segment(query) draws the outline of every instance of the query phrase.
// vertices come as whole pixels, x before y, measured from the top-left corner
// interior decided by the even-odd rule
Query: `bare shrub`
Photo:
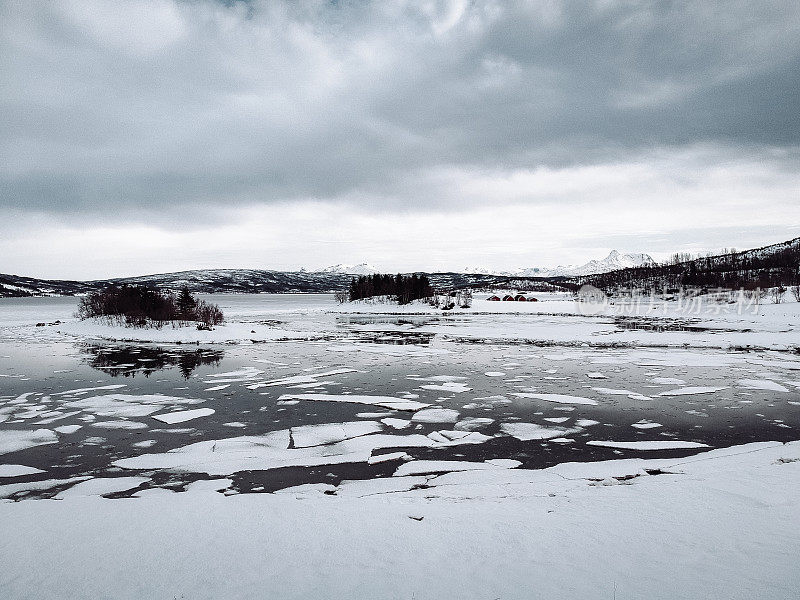
[[[165,323],[179,321],[199,322],[208,327],[221,323],[224,318],[221,310],[217,306],[195,298],[190,294],[187,288],[183,288],[178,298],[170,291],[164,291],[141,286],[123,285],[125,286],[112,286],[92,292],[80,299],[77,314],[80,319],[95,318],[104,318],[110,322],[130,327],[162,327]]]

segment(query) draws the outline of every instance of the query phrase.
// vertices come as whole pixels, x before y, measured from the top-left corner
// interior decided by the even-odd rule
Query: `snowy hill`
[[[581,285],[587,283],[604,290],[612,290],[616,288],[665,289],[680,289],[687,287],[734,289],[771,288],[779,285],[796,285],[796,275],[800,269],[800,237],[795,239],[750,250],[692,258],[687,260],[659,265],[645,265],[645,268],[629,267],[607,272],[575,276],[571,283]]]
[[[333,272],[321,273],[314,273],[302,270],[294,272],[248,269],[211,269],[142,276],[110,280],[109,283],[147,285],[164,289],[178,289],[185,284],[191,291],[209,293],[316,293],[333,291],[346,286],[348,280],[345,275]],[[106,282],[91,282],[97,284]]]

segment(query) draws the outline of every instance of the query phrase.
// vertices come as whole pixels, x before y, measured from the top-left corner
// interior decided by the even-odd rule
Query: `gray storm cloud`
[[[458,210],[464,199],[435,184],[441,171],[555,168],[634,160],[645,150],[679,151],[699,144],[741,157],[767,154],[778,170],[796,168],[800,115],[795,107],[800,85],[800,14],[795,3],[637,2],[538,3],[482,2],[172,2],[156,0],[126,3],[60,2],[4,3],[0,9],[0,58],[4,83],[0,91],[1,206],[27,211],[91,215],[110,210],[134,214],[177,206],[233,206],[307,199],[361,203],[375,211],[429,207]]]

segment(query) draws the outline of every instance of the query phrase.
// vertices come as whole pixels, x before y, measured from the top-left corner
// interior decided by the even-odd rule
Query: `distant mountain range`
[[[522,269],[512,272],[493,273],[476,271],[459,273],[449,272],[428,274],[433,287],[442,290],[470,287],[506,287],[520,289],[552,289],[552,284],[567,287],[588,283],[605,288],[623,284],[650,285],[656,281],[673,286],[679,286],[694,279],[737,287],[748,282],[755,282],[763,288],[772,281],[793,282],[800,272],[800,238],[734,254],[699,258],[677,264],[657,265],[648,254],[622,254],[614,250],[604,259],[591,261],[583,265],[558,267],[551,269]],[[0,297],[76,295],[113,285],[146,285],[159,288],[176,290],[185,285],[192,291],[203,293],[327,293],[347,288],[352,276],[375,273],[378,269],[366,263],[356,265],[335,265],[319,271],[286,271],[243,269],[223,269],[197,270],[121,278],[86,281],[46,280],[14,275],[0,275]]]
[[[186,285],[192,292],[207,293],[328,293],[347,288],[354,274],[331,271],[300,271],[288,272],[268,270],[240,269],[211,269],[186,271],[142,276],[88,281],[46,280],[10,275],[0,275],[0,297],[54,296],[83,294],[112,285],[144,285],[162,289],[177,290]],[[520,278],[483,274],[443,273],[430,273],[429,277],[434,287],[443,290],[465,287],[501,286],[522,287],[542,278]]]
[[[652,257],[645,253],[623,254],[613,249],[607,257],[601,260],[592,260],[582,265],[575,265],[559,266],[552,268],[523,268],[510,271],[497,271],[480,268],[473,268],[467,267],[462,271],[465,273],[500,275],[516,277],[564,277],[588,275],[602,273],[627,268],[646,266],[651,266],[656,264]]]

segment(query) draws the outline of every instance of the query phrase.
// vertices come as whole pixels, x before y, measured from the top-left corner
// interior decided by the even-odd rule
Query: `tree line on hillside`
[[[77,314],[80,319],[100,317],[126,326],[137,327],[161,327],[168,322],[198,322],[198,328],[208,328],[223,322],[224,316],[218,306],[197,298],[184,286],[177,295],[171,291],[133,285],[108,286],[101,290],[93,291],[80,299]]]
[[[575,278],[572,282],[574,286],[590,284],[607,292],[625,289],[635,289],[647,292],[676,292],[688,288],[737,290],[735,289],[753,290],[800,285],[800,238],[789,242],[762,249],[700,257],[680,262],[673,260],[667,264],[637,267]]]
[[[351,301],[378,296],[395,296],[399,304],[407,304],[416,299],[429,298],[435,294],[427,275],[414,273],[410,275],[398,274],[394,276],[389,274],[380,274],[366,275],[352,278],[347,293],[347,299]]]

